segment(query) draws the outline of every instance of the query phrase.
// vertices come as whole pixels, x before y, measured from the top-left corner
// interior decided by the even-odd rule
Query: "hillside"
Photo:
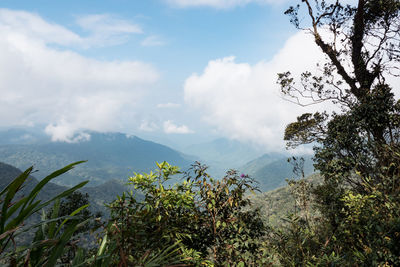
[[[269,191],[286,185],[286,179],[300,178],[293,173],[293,165],[287,160],[288,158],[281,154],[266,154],[258,158],[249,162],[241,167],[238,168],[241,172],[249,175],[258,181],[260,189],[263,192]],[[314,172],[313,164],[311,156],[302,156],[305,160],[304,165],[304,172],[305,176],[307,176]]]
[[[22,173],[22,171],[11,165],[0,162],[0,190],[6,187],[11,181]],[[47,200],[59,193],[67,189],[67,187],[61,186],[50,182],[44,187],[42,191],[40,191],[38,195],[38,199],[43,200]],[[29,179],[24,185],[20,192],[20,195],[25,195],[33,189],[37,185],[38,181],[35,177],[31,176],[27,179]]]
[[[209,166],[209,174],[215,177],[221,177],[230,169],[235,169],[252,160],[260,156],[263,152],[258,148],[251,145],[240,142],[236,140],[231,140],[224,138],[219,138],[212,141],[203,143],[195,144],[186,147],[183,151],[187,154],[198,156],[200,162]]]
[[[0,161],[8,163],[21,169],[25,169],[33,165],[39,172],[38,176],[42,176],[73,162],[81,160],[88,160],[88,162],[77,167],[56,182],[61,185],[71,186],[83,180],[90,180],[90,185],[93,186],[101,184],[108,180],[117,179],[125,180],[135,172],[147,172],[154,169],[156,160],[158,162],[167,161],[172,164],[185,168],[193,162],[181,153],[166,146],[141,139],[135,136],[129,136],[119,133],[102,133],[90,132],[90,140],[77,143],[53,142],[30,144],[14,144],[0,145]]]
[[[188,146],[184,149],[184,152],[195,155],[199,157],[203,160],[213,162],[218,162],[222,161],[224,162],[231,163],[232,168],[237,167],[261,155],[263,153],[257,149],[257,148],[247,144],[245,144],[235,140],[231,140],[223,138],[219,138],[210,142],[195,144]]]
[[[93,187],[85,186],[80,191],[89,195],[90,205],[90,209],[95,212],[100,210],[104,214],[106,211],[104,204],[109,203],[115,199],[117,195],[121,195],[123,192],[133,189],[126,186],[123,182],[116,180],[111,180],[101,185]],[[15,177],[19,176],[22,172],[14,166],[0,162],[0,190],[6,187]],[[58,185],[54,183],[50,182],[42,189],[38,195],[38,199],[43,201],[49,199],[59,193],[69,188],[67,187]],[[37,185],[38,181],[35,177],[31,176],[30,179],[20,191],[20,195],[26,195]],[[55,180],[62,178],[65,174],[56,178]],[[137,198],[141,198],[142,194],[137,194]]]
[[[261,213],[265,222],[272,225],[277,226],[284,222],[284,218],[290,213],[293,213],[295,210],[295,201],[291,193],[290,189],[291,188],[287,185],[277,189],[252,196],[253,207],[257,207],[261,209]],[[310,175],[305,179],[314,184],[320,183],[322,178],[318,173]]]

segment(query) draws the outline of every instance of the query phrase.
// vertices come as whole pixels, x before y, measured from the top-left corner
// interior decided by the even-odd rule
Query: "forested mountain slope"
[[[274,226],[278,226],[283,223],[289,214],[296,212],[296,205],[294,197],[288,184],[285,185],[285,186],[269,191],[254,195],[251,198],[254,208],[260,208],[262,216],[265,222]],[[315,173],[304,179],[308,182],[312,184],[318,184],[322,182],[322,177],[317,173]]]
[[[288,162],[288,157],[281,154],[266,154],[256,159],[251,161],[239,168],[240,172],[247,174],[258,181],[259,183],[260,190],[264,192],[272,190],[286,185],[286,179],[300,178],[298,174],[293,173],[293,161]],[[305,177],[314,172],[313,163],[311,156],[307,155],[303,156],[304,160],[304,164],[303,168]]]
[[[61,185],[71,186],[83,180],[90,180],[90,186],[101,184],[112,179],[118,179],[125,180],[135,172],[146,172],[154,169],[154,162],[168,161],[172,164],[186,168],[191,164],[191,160],[181,153],[166,146],[141,139],[135,136],[129,136],[119,133],[100,133],[90,132],[90,140],[76,143],[52,142],[16,145],[17,144],[0,145],[0,161],[10,164],[24,170],[33,164],[39,172],[38,178],[43,176],[72,162],[83,160],[88,160],[88,162],[80,165],[70,172],[62,176],[57,182]]]

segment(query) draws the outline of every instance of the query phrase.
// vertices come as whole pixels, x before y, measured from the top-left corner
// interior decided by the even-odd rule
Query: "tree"
[[[367,142],[376,149],[369,150],[374,158],[379,158],[384,165],[384,152],[381,147],[388,144],[393,145],[399,142],[398,124],[399,106],[394,99],[392,90],[386,80],[389,75],[399,76],[400,46],[399,14],[400,4],[398,0],[375,0],[371,1],[359,0],[357,6],[344,5],[337,1],[333,4],[328,4],[328,0],[316,1],[305,0],[304,3],[311,21],[311,27],[305,29],[314,36],[315,42],[325,55],[327,60],[323,65],[320,73],[303,72],[300,78],[301,83],[299,87],[289,72],[281,73],[278,80],[285,95],[302,105],[319,103],[325,101],[332,101],[340,105],[344,113],[329,115],[325,113],[305,114],[299,117],[297,122],[288,125],[285,134],[285,138],[292,147],[302,143],[324,143],[332,132],[334,127],[338,128],[353,124],[355,129],[351,130],[361,137],[357,140],[351,140],[354,135],[350,134],[341,137],[347,141],[354,141],[358,144]],[[299,15],[300,5],[288,9],[285,13],[291,16],[291,20],[296,27],[304,29],[300,22]],[[361,152],[359,148],[352,151],[347,149],[347,154]],[[368,170],[358,169],[367,174]],[[304,102],[305,99],[311,99],[311,102]],[[341,144],[349,148],[348,144]],[[332,122],[329,126],[328,121]]]
[[[253,185],[255,181],[248,176],[243,174],[239,175],[236,170],[229,170],[223,178],[219,180],[211,178],[207,173],[207,167],[198,163],[193,165],[194,177],[190,176],[187,179],[193,183],[194,192],[196,193],[196,219],[192,222],[195,226],[194,230],[197,234],[192,237],[192,241],[189,246],[201,252],[204,257],[209,253],[213,263],[216,266],[230,266],[238,264],[242,264],[242,266],[268,266],[270,262],[263,247],[263,239],[266,232],[266,228],[261,218],[259,209],[251,209],[251,201],[245,193],[258,189]]]
[[[110,205],[111,218],[107,232],[108,239],[107,248],[112,261],[115,265],[126,266],[143,262],[150,257],[155,257],[169,250],[168,257],[164,259],[165,264],[185,263],[197,266],[224,266],[240,263],[247,266],[259,266],[269,263],[263,254],[262,241],[265,231],[265,227],[257,210],[249,210],[250,201],[246,194],[249,190],[255,189],[252,185],[253,180],[244,175],[239,175],[233,171],[228,172],[226,176],[220,180],[212,179],[206,172],[206,167],[199,164],[193,165],[193,172],[188,172],[183,181],[172,186],[166,186],[165,182],[170,180],[172,176],[180,173],[178,168],[165,162],[157,164],[158,170],[145,174],[135,174],[129,181],[144,194],[144,199],[139,201],[134,197],[133,193],[124,194]],[[169,249],[178,245],[178,250]]]
[[[67,217],[74,213],[74,220],[70,220],[66,221],[60,220],[56,222],[56,226],[59,230],[60,234],[64,233],[71,225],[78,222],[82,225],[74,232],[69,241],[63,255],[60,259],[63,264],[70,264],[75,257],[79,249],[83,249],[82,246],[84,243],[84,249],[87,250],[92,247],[94,242],[93,237],[91,237],[89,231],[99,228],[101,223],[99,220],[101,216],[101,211],[94,214],[88,209],[90,205],[88,193],[84,194],[78,191],[77,190],[63,199],[54,207],[47,212],[48,216],[53,217]]]
[[[87,193],[84,194],[78,191],[76,191],[69,195],[61,201],[59,210],[58,214],[60,217],[69,215],[81,207],[86,206],[90,206],[89,197]],[[84,233],[96,227],[94,219],[102,216],[100,211],[94,214],[87,208],[80,211],[76,216],[78,218],[82,221],[93,220],[93,222],[87,224],[74,234]],[[68,222],[64,226],[64,228],[68,226]]]
[[[290,7],[286,13],[297,28],[307,30],[314,38],[315,43],[325,55],[326,61],[318,66],[320,70],[317,74],[306,71],[299,76],[300,83],[288,72],[278,74],[278,81],[285,96],[290,100],[302,105],[309,105],[327,101],[331,101],[339,106],[341,111],[330,114],[324,111],[313,114],[307,113],[298,117],[296,121],[286,127],[284,138],[290,148],[309,143],[315,144],[315,166],[324,178],[324,183],[313,191],[319,209],[324,218],[324,223],[319,225],[326,233],[325,240],[321,245],[324,249],[321,253],[328,256],[332,252],[347,263],[353,261],[371,265],[388,263],[394,265],[399,264],[399,247],[384,242],[383,238],[393,241],[398,234],[398,221],[390,219],[398,217],[399,202],[399,164],[398,157],[400,150],[400,102],[396,100],[388,78],[399,77],[400,47],[400,2],[396,0],[358,0],[357,5],[345,5],[338,1],[301,0],[302,4]],[[306,28],[301,22],[303,7],[310,24]],[[368,224],[368,229],[362,228]]]

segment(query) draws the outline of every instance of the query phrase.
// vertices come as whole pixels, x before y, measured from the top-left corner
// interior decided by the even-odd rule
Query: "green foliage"
[[[308,179],[304,179],[297,181],[289,181],[289,185],[287,189],[293,199],[291,212],[282,217],[280,224],[276,224],[270,228],[268,243],[268,247],[275,252],[275,256],[279,263],[284,266],[299,266],[297,265],[314,266],[323,265],[329,262],[336,262],[334,255],[326,255],[325,250],[326,245],[324,242],[327,235],[326,229],[320,227],[319,218],[312,206],[314,201],[312,193],[316,183]],[[324,255],[323,259],[318,256]],[[332,261],[327,261],[329,259]]]
[[[88,194],[89,196],[90,206],[87,210],[93,213],[101,212],[106,219],[108,210],[104,205],[104,203],[109,203],[114,200],[115,196],[129,189],[125,182],[113,179],[104,183],[104,184],[97,186],[85,186],[79,190],[83,195]],[[58,185],[53,182],[66,175],[64,173],[62,176],[49,182],[39,192],[36,199],[43,202],[48,200],[62,192],[68,189],[68,187]],[[15,177],[19,176],[22,172],[13,166],[6,164],[0,162],[0,188],[2,189],[6,187]],[[28,195],[39,182],[37,178],[29,176],[23,186],[17,193],[15,197],[17,199],[25,195]],[[40,219],[40,215],[37,214],[30,217],[26,223],[37,223]],[[19,237],[27,242],[29,242],[28,237],[33,238],[32,233]],[[32,175],[39,176],[39,170]]]
[[[315,142],[320,141],[323,136],[323,132],[321,132],[324,123],[327,119],[328,115],[325,113],[320,113],[318,112],[314,114],[306,113],[298,117],[296,122],[290,124],[286,127],[284,136],[284,140],[287,141],[287,147],[295,147],[301,144],[307,144]]]
[[[92,229],[97,227],[96,220],[94,219],[101,217],[102,215],[99,211],[94,215],[87,207],[90,207],[89,196],[86,192],[85,194],[78,191],[76,191],[61,200],[59,209],[58,216],[62,217],[65,216],[69,216],[78,210],[80,211],[74,216],[81,221],[91,220],[89,221],[91,222],[86,224],[81,228],[75,234],[87,232]],[[67,221],[63,226],[64,228],[68,226]],[[54,211],[50,211],[51,214]],[[83,210],[82,207],[85,207]]]
[[[33,169],[32,166],[17,177],[7,186],[0,192],[1,213],[0,222],[0,256],[10,261],[11,266],[15,266],[19,264],[32,264],[32,266],[42,265],[49,266],[54,266],[63,253],[65,245],[68,243],[72,235],[79,227],[79,222],[74,222],[61,234],[58,228],[56,232],[56,221],[62,219],[58,217],[59,202],[61,198],[68,196],[78,189],[84,186],[87,182],[83,182],[53,197],[47,201],[36,200],[37,196],[44,186],[52,180],[62,174],[68,171],[81,162],[76,162],[54,172],[45,178],[40,182],[25,196],[16,199],[17,194],[27,181]],[[53,212],[52,218],[46,219],[38,225],[26,226],[24,224],[31,216],[54,201]],[[15,241],[17,236],[34,228],[38,228],[37,234],[32,244],[27,247],[18,246]],[[64,218],[66,222],[74,218]],[[42,252],[43,248],[48,252]]]
[[[399,210],[400,204],[399,191],[400,179],[398,172],[394,175],[386,174],[384,182],[374,186],[370,186],[370,178],[363,178],[367,181],[359,186],[364,188],[364,193],[357,193],[349,186],[343,189],[339,199],[331,202],[329,206],[322,202],[333,193],[327,190],[324,184],[313,187],[294,186],[298,187],[292,193],[298,204],[304,201],[305,205],[297,204],[298,210],[288,216],[283,224],[271,229],[268,246],[275,251],[275,255],[281,264],[288,266],[302,265],[319,266],[334,265],[345,266],[349,265],[356,266],[398,266],[400,262],[399,248],[400,240],[400,217]],[[392,156],[395,161],[388,170],[394,167],[400,168],[399,153]],[[318,208],[319,212],[315,213],[307,209],[309,204],[314,205],[314,209]],[[311,196],[315,199],[307,199]],[[336,219],[333,224],[332,219]]]
[[[138,201],[133,193],[125,193],[110,205],[111,215],[111,219],[107,230],[110,242],[116,244],[115,252],[116,256],[114,260],[120,263],[127,264],[140,261],[144,255],[151,253],[156,254],[163,250],[167,246],[173,245],[178,241],[179,237],[189,234],[187,230],[187,225],[190,225],[191,214],[189,211],[193,206],[193,194],[190,190],[190,184],[186,183],[168,188],[164,187],[164,182],[167,182],[171,176],[178,173],[178,168],[165,163],[160,163],[156,172],[147,174],[137,174],[129,179],[136,189],[141,191],[144,195],[144,201]]]
[[[258,182],[258,186],[261,192],[265,192],[273,190],[277,188],[285,186],[286,184],[285,179],[300,178],[304,176],[307,176],[314,172],[313,162],[310,155],[304,155],[304,161],[301,160],[297,162],[289,161],[288,163],[287,156],[276,154],[266,154],[254,160],[239,168],[240,171],[247,174]],[[300,169],[305,173],[293,173],[293,163],[301,163],[303,168]]]
[[[95,246],[95,240],[90,234],[101,226],[100,218],[102,213],[91,214],[93,213],[89,210],[90,203],[89,202],[89,194],[84,194],[78,191],[75,191],[62,200],[58,205],[49,210],[48,213],[52,218],[63,217],[67,217],[66,219],[57,221],[49,227],[57,228],[57,233],[62,233],[67,230],[70,225],[75,224],[77,220],[79,223],[72,236],[69,241],[69,246],[65,248],[63,256],[61,258],[61,262],[64,264],[69,264],[79,253],[80,249],[83,254],[87,250]],[[73,216],[74,220],[69,220],[68,218]],[[49,233],[54,232],[49,229]],[[45,218],[46,214],[43,215]]]
[[[28,252],[28,256],[30,259],[30,264],[33,266],[38,266],[42,265],[49,266],[53,266],[60,262],[64,264],[70,263],[75,253],[71,253],[74,249],[74,244],[77,240],[73,240],[73,236],[88,223],[88,220],[82,221],[73,216],[80,213],[82,210],[86,209],[88,205],[83,206],[72,212],[69,216],[59,217],[60,201],[58,199],[52,209],[49,219],[44,211],[42,215],[42,220],[33,240],[32,247]],[[59,224],[60,218],[62,222]]]
[[[300,83],[288,72],[279,74],[278,81],[284,94],[291,100],[302,105],[316,104],[325,101],[330,101],[340,106],[340,112],[326,113],[304,114],[286,127],[285,139],[290,147],[311,143],[315,144],[315,166],[323,178],[323,183],[312,188],[304,188],[296,193],[310,197],[313,208],[318,211],[314,216],[310,217],[300,213],[290,217],[286,225],[272,233],[272,243],[282,264],[293,265],[399,266],[400,262],[399,243],[399,216],[400,204],[398,196],[400,189],[399,177],[400,127],[400,107],[386,78],[397,69],[400,57],[398,48],[400,5],[398,0],[375,0],[359,1],[356,6],[342,4],[340,0],[335,2],[303,0],[301,5],[289,8],[286,13],[291,16],[291,21],[297,28],[304,28],[299,17],[301,6],[305,7],[311,23],[308,29],[313,36],[316,44],[326,56],[327,60],[323,65],[319,64],[320,73],[304,72],[299,78]],[[321,29],[325,29],[324,35],[320,34]]]
[[[256,189],[251,185],[252,181],[248,176],[240,176],[232,170],[221,180],[213,180],[206,172],[206,168],[198,163],[194,165],[191,172],[186,173],[183,181],[172,186],[165,185],[173,175],[181,174],[178,168],[164,162],[157,165],[158,169],[154,172],[137,174],[129,179],[131,184],[143,193],[144,197],[143,201],[138,201],[132,192],[124,194],[110,205],[111,219],[106,229],[106,235],[103,240],[102,253],[108,254],[110,262],[116,265],[128,266],[134,263],[142,262],[150,257],[163,256],[165,263],[181,263],[199,265],[208,265],[223,266],[241,263],[247,266],[258,266],[268,263],[262,244],[266,229],[260,217],[259,210],[249,210],[250,201],[245,192]]]
[[[27,217],[24,217],[20,224],[40,209],[53,202],[53,207],[46,212],[42,210],[41,222],[26,229],[20,225],[11,231],[6,230],[0,235],[5,244],[3,253],[14,267],[22,264],[52,266],[59,264],[66,266],[159,266],[175,264],[210,266],[265,266],[270,264],[264,238],[266,230],[258,209],[250,209],[250,200],[247,193],[256,189],[252,184],[252,179],[244,175],[239,176],[235,171],[229,171],[223,179],[219,180],[212,179],[206,172],[206,167],[199,164],[194,165],[191,171],[185,174],[182,182],[174,185],[166,185],[172,177],[181,173],[178,168],[165,162],[157,165],[158,169],[154,172],[137,174],[129,179],[131,184],[144,195],[143,199],[137,199],[133,192],[126,193],[110,204],[111,218],[104,226],[104,233],[95,252],[79,246],[79,233],[96,228],[90,221],[92,216],[88,209],[88,196],[74,191],[85,184],[83,183],[58,195],[42,204],[40,200],[34,202],[35,198],[44,185],[73,166],[69,166],[48,176],[36,185],[35,190],[29,192],[28,197],[21,196],[22,201],[12,202],[13,197],[28,177],[31,169],[22,174],[11,183],[1,194],[5,196],[2,203],[9,203],[6,214],[28,209]],[[25,247],[17,244],[14,248],[6,247],[9,242],[14,240],[16,235],[22,233],[21,230],[37,229],[35,235],[30,245]],[[7,228],[16,219],[12,216],[7,221]]]
[[[204,166],[198,164],[194,166],[194,183],[198,197],[197,208],[199,222],[196,230],[199,234],[194,244],[196,249],[200,251],[205,255],[207,251],[211,252],[211,258],[216,265],[228,265],[237,264],[241,262],[247,266],[255,265],[256,263],[261,264],[261,260],[263,256],[261,247],[262,239],[266,229],[260,217],[259,209],[246,210],[251,204],[250,200],[245,194],[249,191],[254,193],[255,188],[252,179],[245,175],[239,176],[237,172],[232,170],[227,172],[226,176],[220,180],[215,180],[209,177]]]

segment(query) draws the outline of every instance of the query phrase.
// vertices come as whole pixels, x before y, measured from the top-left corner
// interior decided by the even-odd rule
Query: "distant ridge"
[[[185,153],[197,156],[200,162],[209,166],[209,174],[216,178],[219,178],[224,176],[227,170],[232,169],[236,169],[249,161],[258,157],[263,154],[262,150],[255,147],[250,144],[240,142],[240,141],[223,138],[219,138],[208,142],[187,146],[184,150]]]
[[[243,143],[239,141],[235,140],[231,140],[224,138],[219,138],[209,142],[198,144],[194,144],[189,146],[185,148],[184,152],[195,155],[201,158],[202,160],[219,162],[221,161],[230,163],[232,168],[240,166],[253,159],[262,155],[261,151],[251,145]]]
[[[46,136],[43,132],[36,130],[30,129],[32,130],[16,128],[12,128],[6,130],[0,131],[0,145],[15,144],[27,144],[42,143],[50,140],[48,136]]]
[[[252,178],[256,179],[259,183],[260,190],[263,192],[273,190],[280,187],[287,185],[286,179],[300,178],[293,173],[293,165],[288,162],[288,157],[280,154],[266,154],[256,159],[251,161],[239,168],[240,171],[251,176]],[[304,166],[304,172],[305,176],[308,176],[314,172],[312,157],[309,155],[304,155],[303,158],[305,159]]]
[[[42,176],[75,161],[84,160],[88,160],[87,164],[82,164],[63,176],[57,183],[61,185],[71,186],[83,180],[91,180],[90,185],[93,186],[101,184],[109,180],[114,179],[125,180],[135,172],[147,172],[155,168],[155,162],[167,161],[182,168],[187,168],[193,162],[181,153],[166,146],[149,141],[147,141],[135,136],[130,136],[120,133],[105,133],[89,132],[90,136],[90,140],[77,143],[53,142],[49,142],[29,144],[12,144],[0,145],[0,161],[8,163],[21,169],[25,169],[32,165],[39,170],[39,175]]]
[[[0,162],[0,190],[3,190],[6,186],[12,182],[14,178],[18,177],[22,172],[22,171],[15,167],[6,163]],[[61,186],[50,182],[44,187],[42,191],[40,191],[38,195],[38,199],[43,200],[47,200],[59,193],[67,189],[67,187]],[[25,195],[29,192],[38,184],[38,180],[34,177],[30,176],[22,189],[21,188],[20,194]]]

